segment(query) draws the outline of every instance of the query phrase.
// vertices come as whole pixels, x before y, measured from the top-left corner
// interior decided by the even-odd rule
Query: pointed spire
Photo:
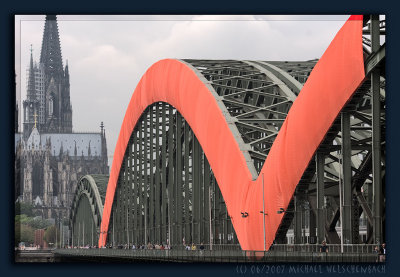
[[[88,156],[92,155],[91,154],[91,145],[90,147],[91,140],[89,140],[88,152]]]
[[[103,124],[102,129],[102,154],[101,152],[103,159],[105,167],[106,165],[107,167],[108,162],[107,151],[107,145],[105,133],[105,129],[103,123],[102,126]]]
[[[33,47],[31,46],[33,46],[31,43],[30,48],[30,53],[31,51],[30,55],[31,53],[30,58],[30,68],[33,68]]]
[[[60,151],[59,155],[62,156],[64,151],[63,150],[63,143],[61,140],[61,144]]]
[[[66,60],[66,64],[65,68],[64,72],[65,70],[65,78],[68,79],[69,79],[69,73],[68,60]]]
[[[30,100],[34,100],[36,99],[35,82],[34,70],[33,63],[33,50],[32,45],[31,43],[30,53],[31,51],[30,58],[30,63],[29,72],[28,83],[27,98]]]
[[[77,156],[77,149],[76,142],[74,139],[75,145],[74,152],[74,156]]]
[[[58,28],[56,15],[47,15],[45,23],[43,36],[41,54],[40,59],[40,63],[43,63],[46,77],[45,83],[46,87],[52,76],[53,77],[58,80],[64,75],[63,68],[61,50]]]
[[[104,127],[103,120],[100,125],[101,131],[101,135],[105,136],[104,135],[103,131]]]

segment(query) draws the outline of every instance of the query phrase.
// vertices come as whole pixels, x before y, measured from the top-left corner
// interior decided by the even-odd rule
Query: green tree
[[[32,217],[34,215],[33,210],[33,206],[31,204],[18,202],[15,205],[15,214],[18,215],[24,214],[28,216],[28,217]]]
[[[27,246],[28,245],[34,243],[34,234],[35,230],[30,226],[29,225],[16,223],[15,226],[15,245],[17,246],[19,242],[25,242]]]
[[[29,223],[30,226],[35,229],[44,229],[52,225],[52,223],[48,220],[40,218],[33,218]]]
[[[49,227],[48,227],[45,232],[44,234],[44,238],[43,238],[46,242],[50,244],[51,243],[55,243],[56,241],[56,231],[58,236],[59,234],[59,230],[53,225]]]
[[[40,217],[34,217],[36,218],[29,217],[25,214],[15,215],[15,223],[18,224],[25,224],[30,226],[34,229],[44,229],[52,225],[52,223],[51,221],[47,219],[43,219]]]
[[[15,224],[21,224],[30,225],[30,224],[33,219],[30,217],[29,217],[25,214],[19,214],[21,215],[16,215],[15,218]]]

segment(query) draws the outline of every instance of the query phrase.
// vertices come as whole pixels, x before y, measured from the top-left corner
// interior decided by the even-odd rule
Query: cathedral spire
[[[32,45],[31,43],[30,54],[30,61],[29,74],[28,81],[27,98],[30,100],[34,100],[36,99],[35,84],[35,80],[33,64],[33,52]]]
[[[91,144],[90,146],[91,140],[89,140],[88,152],[88,156],[91,156]]]
[[[49,82],[52,76],[54,79],[59,80],[63,75],[63,68],[61,50],[58,28],[56,15],[47,15],[46,17],[43,36],[41,54],[40,59],[40,63],[44,64],[44,69],[46,78],[45,82],[47,87],[48,82]]]
[[[70,99],[70,94],[69,75],[68,64],[64,69],[62,59],[60,39],[56,15],[47,15],[45,21],[43,34],[42,47],[40,57],[40,67],[43,71],[44,78],[43,93],[45,103],[43,103],[43,107],[48,107],[45,110],[44,121],[44,131],[51,133],[68,133],[72,132],[72,109]]]
[[[30,59],[29,72],[27,88],[27,99],[23,101],[23,112],[24,118],[23,128],[24,138],[27,139],[30,135],[34,126],[34,115],[38,113],[39,109],[39,102],[35,85],[35,71],[33,63],[33,51],[32,44],[30,49],[31,53]]]
[[[106,139],[104,125],[102,121],[100,126],[101,130],[101,143],[102,141],[101,153],[103,160],[103,168],[104,172],[108,172],[108,165],[107,148],[107,144]]]
[[[66,80],[69,82],[69,73],[68,60],[66,60],[66,64],[64,72]]]

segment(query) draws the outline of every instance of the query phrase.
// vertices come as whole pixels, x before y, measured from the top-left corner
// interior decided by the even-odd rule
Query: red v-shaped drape
[[[281,208],[286,209],[298,183],[311,158],[342,108],[351,97],[364,78],[364,68],[362,46],[362,16],[351,16],[337,34],[314,68],[307,81],[291,108],[273,145],[257,180],[253,181],[242,152],[247,150],[240,149],[220,108],[213,93],[192,69],[180,61],[168,59],[157,62],[147,70],[134,91],[123,121],[114,154],[104,207],[99,242],[100,246],[105,244],[109,221],[119,173],[128,142],[135,125],[146,107],[156,102],[161,101],[169,103],[179,111],[191,127],[202,147],[217,180],[242,249],[247,250],[264,250],[263,215],[259,213],[263,208],[262,181],[261,177],[264,176],[266,237],[266,249],[272,244],[283,215],[276,212]],[[246,212],[250,215],[245,218],[241,217],[241,212]]]

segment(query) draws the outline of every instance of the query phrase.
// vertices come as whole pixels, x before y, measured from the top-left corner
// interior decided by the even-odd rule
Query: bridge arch
[[[189,124],[206,155],[223,196],[239,242],[243,249],[262,250],[264,237],[267,248],[271,245],[283,216],[275,212],[287,208],[297,185],[318,146],[340,111],[353,94],[364,77],[361,37],[362,22],[351,20],[345,24],[319,62],[293,105],[287,94],[283,95],[276,89],[276,83],[265,83],[256,88],[239,86],[244,83],[250,84],[254,76],[264,74],[253,69],[251,74],[233,77],[211,72],[204,73],[203,65],[193,68],[185,63],[193,61],[163,60],[153,65],[142,78],[134,92],[122,125],[113,161],[101,228],[102,232],[108,232],[115,193],[122,175],[132,181],[122,170],[132,133],[147,107],[154,103],[165,102],[176,108]],[[205,77],[214,74],[219,75],[216,81],[219,85],[215,95],[209,81]],[[259,211],[262,210],[263,196],[267,199],[265,207],[265,213],[260,220]],[[262,136],[248,136],[255,130],[263,132]],[[267,224],[266,235],[263,235],[263,217]],[[266,176],[266,190],[264,194],[261,183]],[[325,94],[320,95],[321,85],[327,85]],[[271,96],[274,100],[266,106],[264,100]],[[284,106],[288,111],[279,111],[276,106]],[[316,125],[304,126],[312,120],[316,121]],[[279,76],[276,72],[272,74],[279,80],[286,76]],[[305,147],[300,150],[296,148],[297,143]],[[249,128],[244,132],[240,132],[239,124],[244,129]],[[253,101],[253,106],[242,101]],[[233,119],[231,113],[239,112]],[[209,61],[208,64],[214,65],[216,61]],[[262,112],[261,116],[251,117]],[[341,79],[337,83],[338,73]],[[249,216],[240,216],[245,212]],[[98,241],[102,245],[104,240]],[[228,91],[226,96],[223,91]]]
[[[158,95],[160,100],[177,105],[182,105],[181,98],[186,100],[182,113],[189,113],[196,109],[197,105],[208,108],[197,112],[197,120],[194,115],[183,117],[185,122],[197,127],[197,132],[193,130],[196,137],[198,133],[203,134],[201,149],[204,150],[204,141],[210,150],[204,152],[213,155],[214,164],[210,163],[213,170],[210,174],[214,176],[214,168],[219,168],[220,179],[228,179],[222,183],[228,184],[233,182],[246,183],[257,178],[259,172],[276,135],[292,103],[282,89],[290,90],[277,79],[273,80],[246,62],[236,61],[201,61],[187,60],[183,61],[165,60],[156,64],[150,69],[165,70],[164,66],[170,67],[174,66],[176,71],[181,73],[190,74],[199,85],[203,92],[199,92],[194,89],[195,93],[203,93],[207,98],[200,100],[205,104],[199,104],[199,96],[185,96],[186,87],[182,89],[181,94],[167,101],[165,97]],[[231,75],[231,81],[221,80],[217,86],[218,79],[212,78],[211,75],[225,75]],[[199,126],[196,122],[204,120],[203,116],[209,116],[204,122],[214,122],[219,119],[220,124]],[[129,146],[125,146],[123,154],[120,158],[121,164],[119,175],[122,171],[123,161]],[[132,131],[121,130],[120,135],[132,134]],[[237,98],[238,90],[244,90],[243,96]],[[205,78],[214,79],[215,87]],[[181,109],[176,109],[172,106],[176,112],[181,117]],[[244,118],[231,116],[233,115],[246,114]],[[127,116],[133,116],[129,110],[123,124],[124,126]],[[145,101],[138,96],[137,103]],[[140,90],[137,89],[130,103]],[[242,136],[250,131],[253,135]],[[166,80],[164,84],[169,85],[170,80]],[[224,128],[225,132],[221,132],[220,125]],[[237,176],[232,176],[231,172],[236,172]],[[226,67],[225,71],[221,70],[221,66]],[[128,145],[129,137],[124,140]],[[118,156],[114,155],[114,164]],[[229,237],[235,237],[234,231]],[[209,74],[204,74],[207,67]],[[182,78],[187,81],[187,76],[182,76]],[[257,102],[250,98],[257,97]],[[135,110],[136,113],[144,107]],[[232,212],[227,212],[228,218]],[[173,84],[171,89],[176,90]],[[231,149],[235,151],[232,156]],[[127,125],[132,125],[127,120]],[[229,148],[229,143],[234,146]],[[227,88],[230,84],[232,89]],[[211,159],[207,155],[207,160]],[[210,107],[214,107],[213,111]]]
[[[71,233],[71,245],[76,246],[97,245],[102,217],[103,207],[108,179],[108,175],[91,174],[93,175],[86,175],[80,178],[73,196],[69,221]]]

